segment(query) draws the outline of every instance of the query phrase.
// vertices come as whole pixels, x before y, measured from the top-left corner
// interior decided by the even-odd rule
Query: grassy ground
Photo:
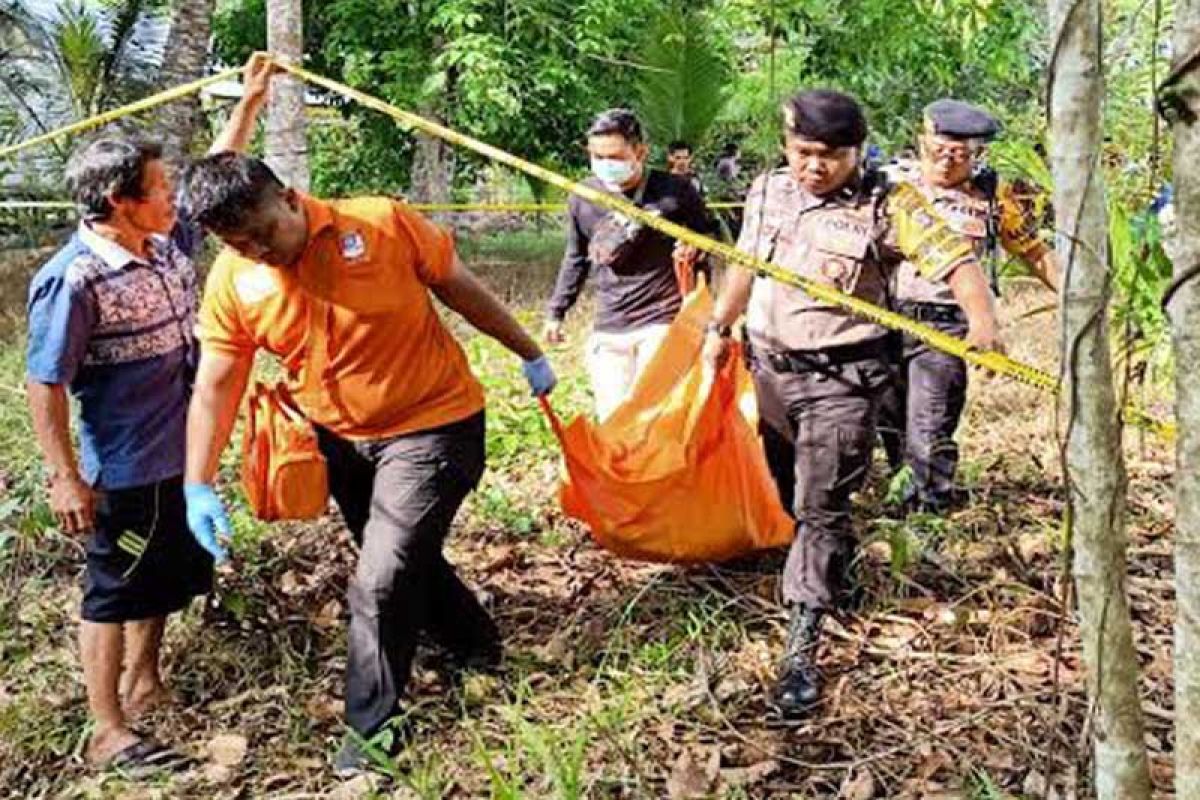
[[[166,666],[181,703],[152,721],[159,735],[195,753],[201,765],[186,775],[140,782],[90,774],[79,761],[87,720],[73,637],[79,597],[81,544],[54,532],[44,507],[20,387],[20,342],[11,338],[0,354],[0,797],[167,797],[628,798],[707,796],[730,798],[1039,798],[1048,781],[1063,797],[1088,796],[1083,700],[1075,623],[1060,612],[1060,511],[1053,406],[1026,387],[977,377],[963,435],[968,506],[945,518],[891,519],[881,514],[882,473],[859,500],[858,525],[868,543],[858,564],[865,592],[859,609],[835,625],[820,658],[830,678],[828,696],[814,717],[790,728],[771,723],[763,700],[783,638],[783,617],[775,601],[780,553],[728,565],[687,569],[622,562],[595,548],[576,525],[560,517],[554,498],[556,458],[552,436],[527,397],[515,361],[490,342],[464,334],[473,363],[490,391],[489,474],[460,518],[451,555],[491,605],[508,641],[504,676],[450,677],[431,656],[419,664],[407,709],[418,734],[384,781],[336,785],[326,763],[341,734],[340,687],[345,658],[343,589],[353,553],[336,520],[266,528],[238,512],[235,568],[222,574],[216,597],[173,622],[166,641]],[[1132,581],[1156,784],[1165,798],[1170,784],[1170,467],[1162,445],[1130,436]],[[467,259],[534,325],[552,281],[558,239],[548,233],[466,242]],[[1032,286],[1019,285],[1006,297],[1011,347],[1019,358],[1051,366],[1055,325],[1050,315],[1019,316],[1046,301]],[[555,401],[568,414],[588,405],[580,352],[590,309],[573,317],[569,342],[553,354],[563,382]]]

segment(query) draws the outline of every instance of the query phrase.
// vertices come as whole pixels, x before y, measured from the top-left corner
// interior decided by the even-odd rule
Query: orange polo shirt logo
[[[342,257],[348,260],[355,260],[363,258],[366,254],[366,243],[362,234],[357,231],[352,231],[341,235],[340,242],[340,249]]]

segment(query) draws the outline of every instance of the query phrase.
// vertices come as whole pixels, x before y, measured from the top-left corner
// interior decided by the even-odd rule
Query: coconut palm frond
[[[55,48],[54,54],[60,75],[69,89],[69,97],[75,116],[82,117],[93,114],[98,110],[103,82],[103,72],[107,49],[100,20],[81,3],[64,2],[59,7],[52,40]]]
[[[146,42],[153,42],[167,4],[161,0],[61,0],[52,12],[39,11],[23,0],[9,0],[0,5],[0,88],[13,97],[27,126],[42,127],[66,123],[99,112],[142,88],[155,72],[158,54]]]
[[[686,10],[682,4],[672,3],[649,28],[644,53],[644,61],[649,68],[638,74],[638,110],[652,137],[663,143],[673,139],[682,139],[696,145],[703,141],[728,99],[728,90],[732,77],[732,68],[699,14]]]
[[[149,28],[157,24],[165,24],[167,5],[163,0],[103,0],[102,6],[106,31],[106,48],[101,73],[101,86],[104,94],[100,99],[103,106],[121,100],[121,87],[128,85],[136,85],[150,80],[158,63],[146,41],[149,35]]]

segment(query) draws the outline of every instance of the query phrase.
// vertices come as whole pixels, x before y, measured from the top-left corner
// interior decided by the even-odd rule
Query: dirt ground
[[[32,503],[0,519],[0,797],[229,798],[387,797],[408,798],[921,798],[1088,797],[1088,717],[1074,616],[1063,608],[1061,489],[1054,403],[1024,386],[976,374],[962,436],[967,504],[942,518],[890,516],[882,506],[887,484],[881,468],[858,502],[856,525],[865,544],[857,567],[863,590],[856,609],[834,623],[819,658],[828,678],[827,696],[809,720],[785,726],[773,721],[764,699],[783,641],[784,615],[776,601],[781,553],[767,553],[729,565],[681,568],[623,562],[596,548],[576,524],[561,517],[555,501],[556,459],[552,438],[524,393],[515,361],[475,337],[468,348],[491,396],[491,471],[458,523],[450,554],[493,610],[506,638],[506,665],[501,675],[452,675],[433,654],[423,654],[406,708],[416,734],[388,777],[338,785],[327,766],[342,731],[340,694],[345,655],[343,590],[354,553],[337,520],[265,528],[238,511],[237,558],[211,601],[173,622],[166,641],[167,668],[178,702],[149,722],[156,734],[196,756],[194,770],[141,782],[90,773],[81,762],[86,716],[73,639],[79,598],[80,544],[53,532]],[[1144,706],[1157,796],[1171,798],[1171,459],[1163,443],[1130,432],[1126,451],[1130,475],[1130,591],[1143,674]],[[1021,280],[1003,298],[1007,340],[1015,357],[1053,369],[1057,329],[1046,293]],[[484,251],[472,263],[534,325],[555,269],[548,260],[515,260]],[[564,379],[557,401],[568,413],[587,407],[581,349],[589,312],[573,317],[570,341],[552,354]],[[17,359],[7,358],[1,378],[10,389],[20,386]],[[14,390],[0,397],[16,421]]]

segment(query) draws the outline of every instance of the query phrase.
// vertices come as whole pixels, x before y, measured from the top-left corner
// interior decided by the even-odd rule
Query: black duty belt
[[[755,357],[765,362],[775,373],[798,373],[815,371],[844,364],[874,359],[883,359],[887,357],[886,339],[881,337],[856,344],[812,350],[798,350],[755,353]]]
[[[906,302],[900,304],[900,313],[912,319],[922,322],[949,323],[966,323],[966,316],[959,306],[939,303]]]

